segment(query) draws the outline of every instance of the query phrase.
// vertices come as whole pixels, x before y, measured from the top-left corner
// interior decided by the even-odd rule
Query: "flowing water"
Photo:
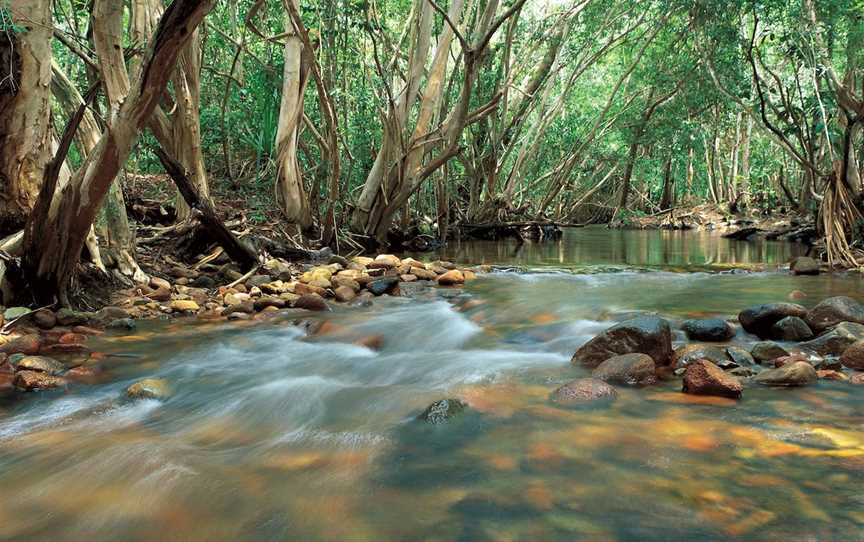
[[[521,266],[521,271],[485,274],[462,290],[418,289],[414,297],[380,299],[371,307],[336,311],[319,334],[311,336],[288,315],[265,322],[217,323],[149,322],[132,335],[101,338],[90,346],[108,354],[98,381],[0,405],[0,540],[589,540],[593,541],[746,540],[864,541],[864,388],[824,381],[806,389],[782,390],[746,388],[742,401],[685,396],[676,381],[642,389],[622,389],[611,407],[572,411],[551,405],[548,395],[556,386],[587,373],[568,364],[574,350],[600,330],[636,311],[658,312],[674,322],[686,316],[733,315],[749,304],[783,300],[795,289],[805,293],[804,305],[838,293],[864,299],[861,280],[853,276],[791,277],[776,268],[801,250],[794,245],[738,243],[693,233],[607,231],[590,229],[568,231],[562,242],[518,247],[513,242],[453,244],[441,256],[467,262]],[[471,408],[448,424],[431,427],[414,419],[427,404],[443,397],[461,397]],[[170,381],[175,394],[165,402],[123,400],[124,387],[142,377],[160,377]],[[375,335],[382,341],[380,351],[352,344],[356,339]]]

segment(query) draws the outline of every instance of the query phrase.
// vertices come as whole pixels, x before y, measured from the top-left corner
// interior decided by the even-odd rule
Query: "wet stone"
[[[807,323],[803,319],[798,317],[790,316],[782,319],[773,325],[771,331],[771,338],[777,340],[797,342],[811,340],[814,335]]]
[[[682,328],[687,335],[689,339],[693,340],[709,342],[722,342],[727,341],[733,337],[735,333],[734,328],[725,320],[718,318],[713,319],[691,320],[683,321]]]
[[[824,300],[811,309],[806,316],[806,320],[809,326],[817,333],[824,331],[843,322],[851,322],[859,324],[864,324],[864,307],[858,301],[846,296],[836,296]]]
[[[52,358],[44,356],[26,356],[15,362],[15,371],[31,371],[40,372],[55,376],[61,374],[65,371],[65,366],[58,361]]]
[[[455,416],[461,413],[467,408],[467,404],[458,399],[443,399],[435,402],[428,406],[420,416],[420,419],[430,424],[439,424],[446,423]]]
[[[739,313],[738,318],[744,329],[748,332],[763,338],[769,337],[773,326],[782,319],[791,316],[802,318],[806,316],[807,312],[806,308],[800,305],[789,303],[771,303],[750,307]]]
[[[18,388],[27,391],[45,390],[62,387],[66,386],[66,379],[43,372],[31,371],[20,371],[15,374],[14,385]]]
[[[756,343],[751,350],[751,354],[756,361],[761,363],[768,362],[781,357],[788,356],[789,352],[781,346],[773,342],[767,341]]]
[[[682,392],[698,395],[709,395],[734,398],[740,398],[743,388],[740,381],[734,376],[726,373],[719,367],[707,360],[698,360],[688,365],[684,374]]]
[[[788,387],[804,386],[816,382],[818,376],[814,367],[805,361],[797,361],[778,368],[763,371],[754,377],[754,382],[767,386]]]
[[[156,399],[163,400],[171,397],[171,392],[167,381],[160,379],[144,379],[129,386],[126,390],[127,397],[134,399]]]
[[[593,368],[599,365],[607,359],[621,354],[640,353],[651,356],[657,366],[669,365],[672,359],[671,330],[668,321],[655,316],[643,316],[622,322],[600,333],[577,350],[572,357],[571,363]]]
[[[592,377],[611,383],[629,385],[648,385],[656,382],[655,367],[653,359],[649,355],[635,353],[618,356],[606,360],[593,370]]]

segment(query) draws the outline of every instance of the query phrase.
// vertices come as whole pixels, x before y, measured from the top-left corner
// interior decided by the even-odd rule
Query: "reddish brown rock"
[[[462,284],[465,282],[465,278],[462,272],[456,269],[454,269],[446,272],[437,278],[438,284],[444,286],[450,286]]]
[[[370,336],[363,337],[354,341],[354,344],[368,348],[372,350],[379,350],[383,347],[384,341],[383,336],[379,335],[368,335]]]
[[[592,373],[593,377],[607,382],[628,385],[648,385],[656,382],[655,363],[649,355],[637,353],[612,357],[599,365]]]
[[[39,335],[33,334],[28,334],[17,337],[6,343],[0,346],[0,353],[10,354],[21,353],[28,355],[36,354],[40,351],[41,341]]]
[[[66,333],[60,336],[57,343],[64,344],[81,344],[85,342],[87,338],[84,334],[71,333]]]
[[[734,398],[740,398],[743,388],[740,381],[735,377],[725,372],[714,364],[707,360],[698,360],[689,364],[685,371],[682,392],[697,395],[707,395]]]
[[[852,374],[849,378],[849,383],[856,385],[864,385],[864,372],[857,372]]]
[[[294,301],[293,307],[295,308],[313,311],[329,311],[330,309],[324,299],[318,294],[311,293],[302,295],[298,299]]]
[[[825,369],[827,370],[817,370],[817,376],[819,379],[841,381],[845,381],[849,380],[849,377],[843,373],[839,371]]]
[[[840,361],[845,367],[856,370],[864,370],[864,341],[857,341],[846,348],[840,357]]]
[[[351,287],[347,286],[338,286],[334,291],[334,295],[337,301],[344,302],[348,302],[352,300],[356,297],[356,293]]]

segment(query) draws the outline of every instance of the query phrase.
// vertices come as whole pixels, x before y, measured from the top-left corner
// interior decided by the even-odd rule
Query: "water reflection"
[[[806,252],[805,245],[759,240],[748,242],[725,239],[717,233],[656,230],[612,230],[598,226],[582,228],[564,228],[562,239],[552,242],[519,244],[514,240],[488,241],[467,241],[453,240],[436,254],[441,258],[463,263],[506,264],[539,267],[561,267],[570,268],[593,265],[632,266],[655,268],[723,268],[757,266],[777,267]]]

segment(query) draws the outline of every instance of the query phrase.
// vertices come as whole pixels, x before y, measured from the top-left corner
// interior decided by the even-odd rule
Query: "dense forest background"
[[[393,243],[394,234],[443,239],[463,225],[540,221],[628,225],[634,218],[708,202],[728,213],[796,212],[816,218],[829,260],[853,265],[860,220],[862,121],[864,110],[864,4],[859,0],[744,1],[450,0],[193,1],[189,0],[6,0],[0,4],[2,79],[0,83],[0,173],[3,183],[0,217],[8,254],[21,258],[24,279],[54,292],[63,291],[84,247],[103,264],[135,278],[136,202],[160,197],[173,199],[179,224],[195,215],[189,207],[208,207],[230,222],[239,212],[252,226],[267,223],[298,245],[329,245],[344,250]],[[178,198],[167,172],[172,162],[194,189],[191,198]]]

